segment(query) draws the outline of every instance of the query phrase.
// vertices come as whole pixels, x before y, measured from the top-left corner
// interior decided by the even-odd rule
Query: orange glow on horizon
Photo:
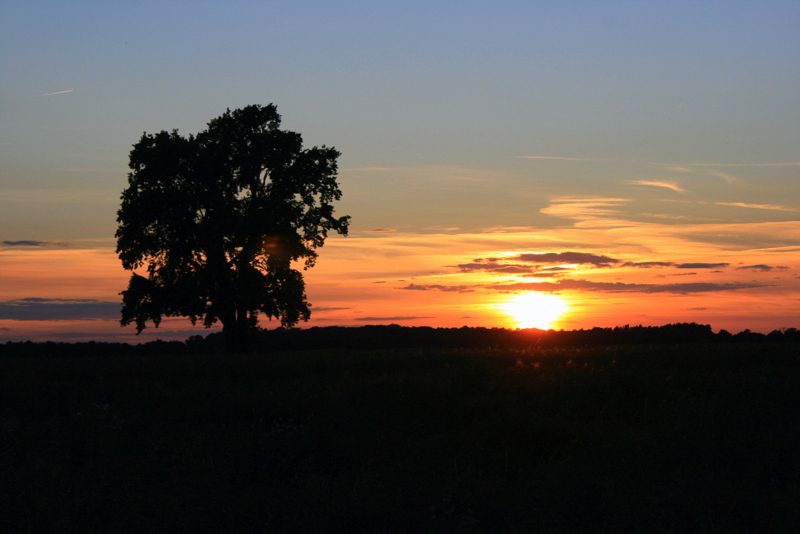
[[[569,308],[568,304],[559,296],[534,292],[529,292],[517,295],[507,303],[499,305],[498,308],[512,316],[517,328],[534,328],[546,330],[551,328]]]
[[[745,329],[766,333],[779,328],[797,327],[800,296],[800,250],[795,246],[740,250],[727,246],[693,245],[683,236],[697,229],[653,224],[627,227],[624,233],[609,232],[604,226],[570,227],[553,230],[499,229],[473,233],[386,233],[331,237],[320,252],[320,260],[314,268],[302,272],[309,301],[313,304],[311,321],[296,325],[301,328],[377,324],[399,324],[403,326],[570,329],[694,322],[737,333]],[[112,246],[92,248],[0,246],[0,341],[96,339],[139,342],[154,337],[178,339],[210,333],[203,328],[193,329],[187,318],[176,318],[156,329],[150,326],[137,338],[133,326],[121,328],[116,313],[94,316],[75,315],[71,300],[88,299],[107,311],[110,303],[120,303],[131,273],[124,270]],[[526,252],[590,250],[618,261],[603,267],[592,264],[531,264],[530,273],[520,272],[529,264],[516,258]],[[749,236],[756,242],[774,234],[795,241],[800,240],[800,221],[751,225],[749,234],[742,225],[704,225],[703,232]],[[28,300],[49,311],[41,320],[19,313]],[[272,329],[278,324],[262,316],[260,326]],[[642,250],[631,242],[648,242],[652,250]],[[678,263],[700,265],[692,270]],[[530,245],[546,241],[552,245]]]

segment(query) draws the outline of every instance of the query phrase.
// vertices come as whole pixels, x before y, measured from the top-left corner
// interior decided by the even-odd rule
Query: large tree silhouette
[[[123,295],[122,326],[134,323],[139,334],[150,320],[157,328],[163,316],[186,316],[195,324],[198,320],[208,327],[221,321],[228,352],[246,351],[249,330],[256,328],[259,312],[287,327],[310,317],[302,273],[293,267],[300,261],[305,269],[313,266],[317,257],[316,248],[322,246],[330,230],[346,236],[349,217],[334,218],[333,202],[342,196],[336,179],[338,151],[324,146],[303,149],[299,133],[279,129],[281,119],[274,105],[262,106],[255,105],[227,112],[208,123],[208,128],[195,136],[181,137],[177,131],[144,134],[130,153],[128,188],[124,191],[118,215],[117,252],[125,270],[146,269],[146,276],[134,273]]]

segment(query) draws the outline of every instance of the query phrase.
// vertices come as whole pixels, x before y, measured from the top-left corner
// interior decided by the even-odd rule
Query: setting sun
[[[568,308],[564,300],[556,295],[544,294],[533,292],[516,295],[510,302],[497,306],[502,310],[511,315],[518,328],[529,328],[550,329],[552,325]]]

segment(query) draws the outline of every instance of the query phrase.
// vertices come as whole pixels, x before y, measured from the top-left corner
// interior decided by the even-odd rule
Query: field
[[[4,532],[475,532],[800,532],[800,347],[796,344],[758,343],[536,349],[311,351],[237,357],[217,355],[166,356],[18,357],[0,359],[0,530]]]

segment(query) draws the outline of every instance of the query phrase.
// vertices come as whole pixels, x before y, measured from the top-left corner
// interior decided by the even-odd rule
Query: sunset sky
[[[119,327],[120,295],[129,277],[115,254],[116,210],[127,183],[128,153],[144,132],[178,129],[184,135],[195,133],[227,109],[276,103],[285,129],[301,132],[307,147],[324,144],[340,150],[339,182],[344,195],[336,214],[352,216],[350,237],[329,237],[314,268],[305,273],[313,318],[300,326],[385,324],[454,326],[582,328],[696,322],[732,332],[800,327],[800,1],[725,2],[491,1],[94,2],[4,2],[0,4],[0,341],[29,339],[62,341],[179,339],[208,332],[180,317],[136,337],[134,327]]]

